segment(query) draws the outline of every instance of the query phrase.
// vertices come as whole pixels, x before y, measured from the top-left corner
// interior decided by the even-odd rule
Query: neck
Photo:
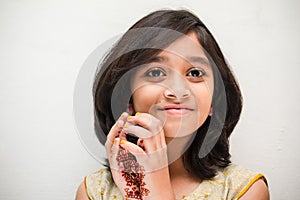
[[[181,157],[169,165],[169,171],[171,180],[172,179],[179,177],[185,177],[189,174],[187,170],[185,169],[183,164],[182,157]]]
[[[183,159],[182,160],[184,152],[186,151],[190,144],[189,143],[191,140],[192,135],[187,136],[178,138],[166,138],[166,141],[168,145],[167,151],[168,151],[169,172],[171,178],[189,174],[187,170],[184,168]]]
[[[185,169],[183,161],[182,156],[170,164],[169,165],[169,171],[170,179],[173,190],[176,197],[176,199],[182,199],[182,197],[187,196],[193,192],[199,185],[202,181],[200,179],[196,177]],[[186,187],[181,187],[184,185]]]

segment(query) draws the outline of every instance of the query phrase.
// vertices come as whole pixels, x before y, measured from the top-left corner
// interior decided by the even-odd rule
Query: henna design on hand
[[[124,190],[126,193],[126,198],[131,198],[141,200],[143,199],[143,196],[148,196],[150,192],[146,187],[145,189],[146,184],[143,180],[145,176],[145,171],[144,167],[139,164],[136,159],[135,156],[126,150],[122,148],[121,148],[118,153],[117,158],[118,165],[123,168],[121,172],[122,176],[125,180],[128,187],[124,188]]]

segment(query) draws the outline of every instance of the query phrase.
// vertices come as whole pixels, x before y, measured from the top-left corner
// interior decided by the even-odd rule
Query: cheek
[[[199,122],[201,126],[206,119],[209,113],[211,107],[212,99],[212,95],[211,90],[206,87],[202,87],[195,90],[194,91],[196,101],[198,110],[198,114],[200,122]]]
[[[146,85],[148,86],[143,86],[139,88],[134,91],[132,96],[134,104],[135,105],[133,105],[136,112],[144,112],[149,113],[150,107],[157,103],[157,101],[162,93],[162,88],[157,86]]]

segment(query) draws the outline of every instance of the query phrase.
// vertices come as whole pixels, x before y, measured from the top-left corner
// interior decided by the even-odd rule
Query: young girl
[[[242,99],[239,87],[216,41],[205,25],[194,15],[188,11],[182,10],[161,10],[152,13],[141,19],[128,30],[111,50],[101,64],[101,69],[97,72],[94,84],[95,130],[100,142],[105,145],[108,158],[106,167],[97,172],[87,176],[79,188],[77,194],[76,200],[93,199],[139,199],[168,200],[183,199],[187,200],[200,199],[248,199],[265,200],[269,199],[266,179],[261,175],[230,162],[229,143],[229,137],[238,121],[242,107]]]

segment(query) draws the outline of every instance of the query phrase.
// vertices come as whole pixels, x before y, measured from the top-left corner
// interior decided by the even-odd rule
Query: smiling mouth
[[[171,115],[181,115],[186,114],[192,111],[193,111],[195,110],[187,107],[178,107],[174,106],[176,107],[168,107],[160,108],[157,110],[163,111],[168,114]]]

